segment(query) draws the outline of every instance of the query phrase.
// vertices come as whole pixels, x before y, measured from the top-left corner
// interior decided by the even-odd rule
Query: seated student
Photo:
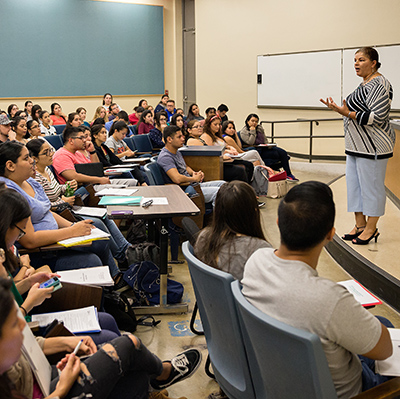
[[[240,159],[233,159],[229,156],[238,154],[236,150],[226,144],[222,136],[221,129],[221,122],[219,117],[215,114],[211,114],[205,121],[203,128],[203,133],[199,139],[205,145],[211,146],[215,145],[224,147],[224,162],[223,166],[224,170],[224,180],[228,181],[239,180],[247,182],[251,182],[254,170],[254,165],[248,161]]]
[[[175,101],[171,99],[167,100],[166,111],[168,115],[168,122],[170,121],[172,117],[176,112],[175,105]]]
[[[55,127],[50,124],[51,122],[50,115],[47,110],[43,110],[39,112],[40,130],[43,135],[56,135],[57,133]]]
[[[217,113],[220,118],[222,123],[223,123],[226,121],[228,121],[228,116],[226,115],[229,110],[229,108],[224,104],[220,104],[217,109]]]
[[[206,203],[212,203],[214,207],[216,196],[221,185],[225,183],[224,181],[217,181],[203,182],[204,174],[202,171],[194,171],[187,165],[178,149],[182,147],[184,142],[184,137],[180,129],[176,126],[167,126],[164,130],[164,138],[165,146],[161,151],[156,162],[161,166],[166,183],[173,183],[178,184],[195,182],[200,184]],[[193,188],[189,185],[185,192],[193,192]]]
[[[25,137],[27,132],[26,121],[27,120],[21,117],[17,116],[12,120],[11,124],[11,128],[15,134],[15,140],[25,145],[27,141]]]
[[[139,135],[148,133],[154,128],[152,111],[150,110],[146,109],[142,114],[137,124],[137,131]]]
[[[79,127],[82,125],[80,116],[79,115],[77,112],[71,112],[73,113],[69,113],[68,116],[67,120],[66,127]]]
[[[78,114],[81,121],[81,124],[86,125],[84,126],[90,127],[90,124],[85,120],[86,118],[87,113],[86,109],[82,107],[78,107],[76,110],[76,111]]]
[[[94,116],[91,121],[90,124],[92,126],[95,120],[99,119],[97,118],[102,118],[104,124],[108,122],[107,113],[106,109],[102,106],[100,106],[96,108],[96,110]]]
[[[7,113],[9,118],[12,119],[14,118],[16,113],[19,109],[17,105],[15,104],[10,104],[7,109]]]
[[[187,122],[194,119],[195,120],[202,120],[206,119],[204,117],[200,115],[200,110],[197,104],[191,104],[189,108],[187,118]]]
[[[205,112],[206,114],[206,118],[211,117],[209,116],[215,115],[217,114],[216,109],[215,107],[208,107]]]
[[[146,348],[139,339],[133,335],[129,334],[117,338],[98,348],[89,337],[84,337],[82,344],[77,355],[71,353],[83,337],[67,337],[37,338],[38,344],[43,351],[47,355],[65,351],[70,353],[57,364],[58,375],[56,371],[50,385],[50,395],[45,398],[79,398],[108,399],[148,398],[148,392],[150,384],[156,389],[163,389],[189,377],[196,371],[201,361],[201,353],[196,349],[189,349],[168,361],[163,362]],[[0,348],[2,355],[0,359],[0,384],[3,397],[9,399],[18,399],[43,397],[29,361],[21,351],[24,337],[22,332],[26,325],[24,320],[19,317],[10,289],[11,281],[7,279],[0,279]],[[168,393],[165,395],[160,392],[160,399],[168,399]],[[79,355],[86,355],[84,359],[80,360]]]
[[[109,108],[108,119],[110,121],[112,121],[120,111],[118,104],[114,103],[112,103]]]
[[[116,156],[120,159],[126,159],[127,157],[131,157],[135,156],[135,152],[132,151],[123,140],[128,132],[128,127],[125,121],[119,121],[112,125],[109,133],[109,137],[105,143]]]
[[[15,117],[14,118],[19,116],[20,117],[25,119],[26,122],[27,120],[27,115],[25,111],[26,110],[19,110],[15,113]]]
[[[36,104],[32,107],[31,115],[32,119],[38,122],[38,123],[40,122],[39,118],[41,110],[42,112],[42,107],[40,105]]]
[[[202,135],[203,131],[203,126],[202,126],[200,121],[196,119],[191,119],[187,124],[187,134],[188,132],[186,144],[188,146],[199,146],[197,145],[203,146],[204,142],[200,140],[200,136]]]
[[[32,119],[27,122],[27,132],[29,136],[29,139],[40,139],[45,140],[43,136],[45,136],[46,135],[42,133],[41,130],[40,124],[36,121]]]
[[[32,112],[33,102],[29,100],[27,100],[24,105],[24,109],[27,116],[27,121],[28,121],[32,119],[31,112]]]
[[[120,120],[123,120],[128,126],[129,122],[129,118],[127,113],[125,112],[127,111],[120,111],[112,121],[108,121],[105,125],[105,127],[108,133],[110,130],[112,125],[116,122]]]
[[[245,125],[240,132],[240,137],[243,142],[249,145],[254,145],[267,144],[268,140],[265,135],[265,132],[262,126],[258,124],[260,118],[255,114],[249,114],[245,121]],[[289,160],[290,158],[285,150],[279,147],[258,147],[256,151],[259,151],[262,158],[267,166],[272,166],[279,161],[286,172],[288,180],[299,181],[292,173],[289,164]]]
[[[104,126],[100,125],[94,125],[91,129],[91,134],[93,143],[95,147],[99,160],[103,165],[105,167],[109,167],[115,165],[119,165],[123,164],[122,160],[115,155],[105,143],[107,139],[107,132]],[[124,177],[136,179],[139,185],[147,185],[147,184],[142,174],[138,168],[134,168],[130,173],[131,175]]]
[[[129,121],[131,125],[136,125],[145,109],[142,107],[137,106],[135,107],[134,108],[134,113],[130,114],[129,117]]]
[[[156,149],[164,147],[163,134],[164,129],[168,126],[167,123],[168,116],[166,112],[165,111],[161,111],[157,113],[156,113],[154,121],[155,122],[155,126],[149,133],[149,137],[152,143],[153,148]]]
[[[14,190],[5,188],[0,191],[0,204],[5,213],[2,219],[2,227],[0,230],[0,250],[3,255],[0,260],[0,276],[5,277],[9,276],[12,280],[12,290],[14,297],[25,317],[26,321],[31,321],[29,314],[34,307],[41,305],[46,299],[50,298],[54,288],[39,288],[40,284],[57,275],[51,272],[50,268],[47,266],[41,268],[37,271],[31,267],[29,255],[20,256],[12,250],[15,242],[25,228],[31,213],[29,205],[24,197]],[[96,343],[100,344],[115,338],[121,335],[114,319],[111,315],[103,312],[98,312],[99,321],[102,331],[97,333],[90,334]],[[21,296],[26,294],[25,299]]]
[[[102,105],[105,110],[106,110],[107,116],[107,121],[110,110],[110,105],[114,103],[113,98],[113,96],[109,93],[105,93],[103,97]],[[118,111],[121,110],[121,109],[117,103],[118,107]]]
[[[16,134],[11,132],[11,122],[7,116],[7,115],[3,113],[1,114],[0,115],[0,142],[5,142],[11,139],[14,139],[15,135]],[[12,136],[12,138],[10,138],[10,133]]]
[[[261,227],[260,213],[256,195],[253,188],[246,183],[238,181],[233,181],[225,184],[219,189],[216,199],[213,220],[211,226],[208,226],[202,230],[197,238],[194,250],[196,256],[206,264],[229,273],[236,279],[242,280],[245,264],[249,257],[259,248],[270,248],[271,246],[266,240]]]
[[[239,153],[244,155],[240,158],[248,161],[253,162],[254,165],[265,165],[265,164],[258,151],[254,150],[243,151],[240,141],[237,135],[235,125],[233,121],[226,121],[222,123],[221,132],[224,140],[227,144],[235,149]],[[273,173],[272,169],[270,169],[270,172]]]
[[[141,99],[138,104],[138,106],[144,108],[146,110],[148,108],[148,104],[147,100],[143,99]]]
[[[154,111],[155,115],[159,112],[167,110],[166,109],[167,101],[169,100],[169,96],[167,94],[163,94],[160,101],[157,105]]]
[[[52,124],[55,125],[62,125],[66,124],[67,118],[67,117],[62,111],[60,104],[56,103],[52,103],[51,106],[51,110],[50,119],[52,120]]]
[[[108,177],[98,177],[85,175],[75,171],[75,164],[95,162],[99,162],[93,143],[90,141],[87,142],[86,137],[83,133],[80,128],[71,127],[64,129],[63,136],[64,146],[58,149],[53,156],[53,166],[59,181],[62,185],[68,180],[75,180],[79,183],[109,184],[110,182]],[[77,150],[88,150],[91,160],[87,158]]]
[[[383,382],[389,378],[374,373],[374,360],[383,360],[392,355],[392,344],[387,328],[367,310],[362,307],[344,287],[330,280],[319,277],[316,269],[321,251],[334,235],[335,206],[331,189],[324,183],[309,181],[292,188],[280,203],[278,211],[278,222],[281,238],[281,243],[278,249],[260,249],[253,254],[245,265],[244,276],[242,280],[244,296],[256,307],[268,315],[294,327],[308,331],[319,336],[326,356],[336,390],[339,398],[348,398]],[[386,319],[382,319],[386,325],[391,325]],[[361,360],[357,355],[362,355]]]
[[[175,113],[172,117],[170,121],[170,125],[174,125],[181,129],[182,132],[185,138],[185,142],[187,139],[187,132],[185,126],[184,116],[181,114]]]
[[[90,219],[76,223],[72,223],[59,215],[50,211],[51,205],[41,185],[31,177],[35,171],[33,159],[29,155],[28,149],[22,144],[15,142],[7,142],[0,145],[0,179],[10,188],[21,194],[28,202],[32,210],[32,215],[28,221],[26,229],[19,240],[20,244],[26,248],[31,249],[52,244],[65,239],[89,234],[92,228]],[[31,258],[33,266],[41,266],[45,261],[54,271],[103,265],[108,265],[112,276],[116,282],[121,281],[120,272],[110,252],[108,240],[93,241],[91,247],[70,249],[59,251],[49,251],[44,254],[42,252],[32,253]]]

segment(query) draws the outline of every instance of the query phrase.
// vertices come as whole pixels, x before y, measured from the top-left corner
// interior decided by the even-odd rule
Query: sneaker
[[[120,273],[116,283],[115,282],[113,288],[115,292],[116,291],[117,291],[121,293],[131,289],[131,288],[126,282],[123,277],[123,275],[124,274]]]
[[[170,362],[172,366],[172,370],[170,375],[168,379],[162,381],[154,379],[151,382],[151,386],[155,389],[160,390],[168,387],[189,377],[196,371],[199,366],[201,362],[202,357],[200,352],[196,349],[190,349],[180,354],[173,358]]]
[[[289,175],[288,174],[286,180],[293,181],[299,181],[299,179],[298,179],[292,174]]]

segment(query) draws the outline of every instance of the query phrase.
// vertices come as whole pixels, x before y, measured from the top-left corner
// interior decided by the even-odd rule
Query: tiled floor
[[[202,399],[218,389],[218,385],[205,374],[204,365],[207,354],[206,344],[203,336],[196,336],[190,332],[189,323],[192,309],[195,300],[188,270],[186,265],[173,265],[173,272],[170,277],[179,281],[185,285],[184,301],[189,302],[189,313],[185,314],[156,316],[156,320],[161,318],[162,322],[157,328],[139,327],[136,335],[141,338],[144,344],[162,359],[168,359],[186,349],[192,347],[197,347],[202,351],[203,357],[202,365],[193,377],[169,388],[170,397],[175,398],[183,396],[192,399]],[[301,181],[316,180],[328,183],[344,173],[344,164],[309,164],[302,162],[292,162],[292,167],[295,174]],[[267,238],[275,247],[279,245],[279,235],[276,223],[277,207],[280,200],[266,199],[266,205],[262,210],[263,225]],[[347,231],[351,225],[345,209],[346,205],[345,188],[338,182],[333,185],[338,217],[336,222],[338,231],[341,234]],[[321,256],[318,268],[319,274],[334,281],[349,279],[349,275],[324,251]],[[372,313],[381,315],[390,319],[396,327],[400,327],[400,315],[387,306],[382,304],[373,309]],[[391,217],[387,217],[380,225],[383,231],[387,232]],[[382,244],[386,245],[393,240],[382,232]],[[382,258],[385,264],[391,260]],[[384,256],[383,251],[379,251],[379,256]],[[397,221],[396,228],[400,225]],[[378,248],[381,241],[379,239]]]

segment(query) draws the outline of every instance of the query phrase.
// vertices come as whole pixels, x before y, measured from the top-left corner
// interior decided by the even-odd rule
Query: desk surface
[[[201,212],[198,208],[178,185],[164,185],[162,186],[138,186],[138,191],[134,194],[135,196],[152,197],[166,197],[168,200],[168,205],[152,205],[147,208],[144,208],[140,206],[107,206],[107,213],[110,217],[112,211],[125,210],[129,210],[133,211],[133,215],[127,217],[130,218],[138,218],[136,217],[152,219],[159,218],[164,218],[180,216],[196,215]],[[119,218],[127,218],[125,215]],[[116,218],[114,214],[112,218]]]

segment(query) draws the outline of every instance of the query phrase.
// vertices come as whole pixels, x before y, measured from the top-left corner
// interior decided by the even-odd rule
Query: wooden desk
[[[392,121],[391,124],[395,130],[396,138],[396,144],[394,150],[393,157],[389,159],[387,167],[385,182],[386,187],[400,200],[400,181],[399,177],[400,163],[400,146],[399,142],[400,138],[400,123]]]
[[[223,146],[190,146],[186,147],[183,147],[179,150],[182,154],[187,165],[195,171],[199,171],[200,170],[204,172],[205,177],[204,181],[223,180],[223,159],[222,154],[223,150]]]
[[[144,208],[140,206],[107,206],[107,213],[109,218],[119,219],[126,218],[141,218],[160,221],[159,227],[160,233],[160,305],[155,306],[135,307],[136,314],[144,314],[183,313],[188,311],[188,305],[184,303],[173,305],[167,305],[167,282],[168,260],[168,218],[180,216],[193,216],[199,214],[200,210],[196,206],[179,186],[175,185],[166,185],[164,186],[138,186],[138,191],[134,193],[134,196],[153,197],[166,197],[168,201],[168,205],[152,205],[148,208]],[[112,211],[118,211],[125,210],[133,211],[133,215],[112,215]]]

